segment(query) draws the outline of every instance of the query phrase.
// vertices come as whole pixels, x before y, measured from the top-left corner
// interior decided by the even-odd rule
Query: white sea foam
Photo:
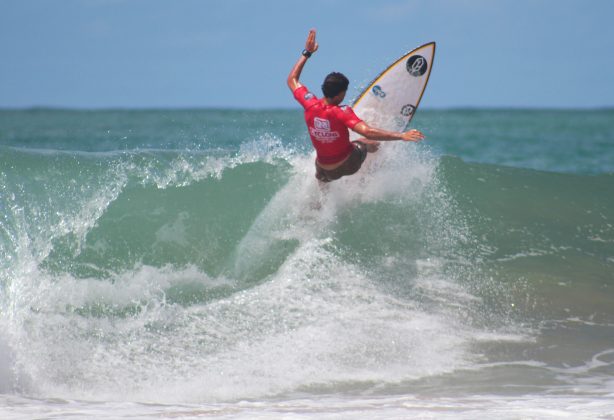
[[[276,274],[260,285],[205,304],[184,307],[166,302],[164,293],[173,286],[200,282],[210,288],[233,286],[231,281],[210,278],[194,269],[178,270],[147,267],[118,275],[113,282],[65,277],[44,279],[44,273],[38,273],[39,288],[23,298],[30,302],[18,315],[23,328],[13,336],[19,372],[28,376],[34,384],[29,392],[43,396],[65,398],[186,402],[258,398],[314,387],[329,387],[336,383],[397,382],[450,371],[466,363],[466,346],[473,332],[445,314],[426,313],[411,302],[396,299],[379,291],[362,270],[338,259],[325,240],[311,239],[302,243]]]
[[[321,396],[317,398],[296,398],[280,400],[256,400],[233,403],[169,404],[145,404],[125,402],[108,402],[100,403],[88,401],[60,400],[40,400],[0,394],[0,415],[3,419],[12,420],[31,418],[46,419],[58,419],[58,414],[77,419],[144,419],[171,418],[194,419],[206,418],[219,419],[330,419],[367,418],[375,420],[392,418],[457,419],[496,418],[506,420],[523,418],[548,419],[570,418],[581,419],[609,418],[614,415],[614,404],[610,395],[601,397],[577,395],[566,396],[556,395],[542,395],[505,396],[489,394],[448,397],[414,395],[370,397],[360,396],[347,397],[335,396]]]
[[[165,188],[186,186],[204,179],[211,178],[220,179],[225,171],[247,163],[260,162],[272,163],[276,160],[290,160],[295,155],[295,151],[283,145],[280,139],[270,134],[264,134],[259,137],[243,143],[237,153],[233,156],[215,156],[199,153],[184,152],[180,153],[169,162],[161,166],[153,163],[142,169],[136,171],[139,177],[145,185],[152,183],[161,189]]]

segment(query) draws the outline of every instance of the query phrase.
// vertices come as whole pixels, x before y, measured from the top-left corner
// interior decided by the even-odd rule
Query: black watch
[[[312,52],[311,52],[306,49],[305,48],[302,52],[302,55],[306,57],[306,58],[310,58],[312,54]]]

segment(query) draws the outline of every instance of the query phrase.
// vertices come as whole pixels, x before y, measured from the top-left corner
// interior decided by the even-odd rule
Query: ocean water
[[[412,418],[614,418],[614,110],[420,110],[412,123],[428,136],[422,144],[385,143],[355,176],[341,179],[322,192],[315,181],[312,154],[300,110],[129,110],[84,111],[37,109],[0,112],[0,419],[120,418],[367,419]]]

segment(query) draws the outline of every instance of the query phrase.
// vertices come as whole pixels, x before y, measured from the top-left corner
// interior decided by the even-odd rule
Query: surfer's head
[[[343,100],[343,97],[348,88],[349,84],[349,80],[341,73],[337,72],[333,72],[327,75],[322,86],[322,91],[325,97],[329,99],[333,99],[343,93],[343,94],[339,103]]]

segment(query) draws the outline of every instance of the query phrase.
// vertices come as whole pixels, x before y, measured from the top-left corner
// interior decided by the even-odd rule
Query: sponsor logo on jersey
[[[386,94],[379,85],[375,85],[372,89],[372,93],[377,97],[382,99],[386,97]]]
[[[421,76],[425,74],[428,68],[428,64],[426,59],[422,56],[418,55],[413,55],[407,60],[406,64],[406,68],[410,75],[417,77]]]
[[[314,94],[310,93],[312,92],[308,92],[304,95],[304,99],[307,100],[314,98]]]
[[[314,117],[314,126],[309,128],[310,133],[315,140],[325,143],[329,143],[334,141],[341,135],[336,131],[331,131],[330,124],[330,120]]]
[[[320,117],[315,117],[314,120],[314,127],[321,130],[330,131],[330,121],[326,119],[318,118]]]

